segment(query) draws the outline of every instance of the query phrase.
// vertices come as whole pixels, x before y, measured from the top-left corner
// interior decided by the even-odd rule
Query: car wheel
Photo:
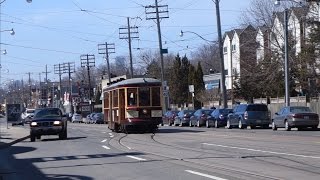
[[[318,128],[318,126],[312,126],[312,128],[311,126],[312,130],[317,130]]]
[[[34,135],[30,135],[30,140],[31,142],[35,142],[35,138],[36,139]]]
[[[209,128],[210,128],[209,121],[208,119],[206,122],[206,127]]]
[[[244,127],[241,120],[239,120],[238,128],[240,129],[244,129]]]
[[[41,135],[39,135],[35,137],[38,139],[41,139]]]
[[[227,129],[232,129],[232,127],[229,120],[227,120],[227,127],[226,125]]]
[[[277,127],[274,121],[272,121],[272,130],[275,131],[277,130]]]
[[[214,124],[215,128],[219,128],[219,125],[217,120],[215,120]]]
[[[250,126],[251,129],[255,129],[257,127],[253,125]]]
[[[291,130],[291,126],[290,128],[288,121],[286,119],[285,124],[285,129],[286,131],[290,131]]]
[[[197,121],[197,127],[200,127],[200,121]]]

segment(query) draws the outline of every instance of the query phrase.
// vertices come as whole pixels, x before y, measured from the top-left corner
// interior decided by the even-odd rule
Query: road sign
[[[193,93],[194,91],[194,85],[189,85],[189,92]]]
[[[168,90],[164,90],[163,92],[163,96],[166,97],[170,96],[169,95],[169,91]]]

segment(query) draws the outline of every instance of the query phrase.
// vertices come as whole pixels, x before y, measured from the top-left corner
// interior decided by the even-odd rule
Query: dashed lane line
[[[226,179],[215,176],[210,175],[198,172],[190,170],[185,170],[186,172],[196,175],[204,177],[211,179],[218,180],[228,180]]]
[[[141,158],[129,155],[125,156],[136,160],[142,161],[146,161],[146,159]]]
[[[101,141],[103,143],[107,141],[107,139],[105,139]]]
[[[296,154],[287,153],[279,152],[269,151],[256,149],[246,148],[240,147],[230,146],[215,144],[205,143],[201,143],[204,145],[220,147],[232,149],[237,149],[249,151],[259,152],[273,154],[282,155],[298,157],[307,158],[316,159],[320,159],[320,157],[318,156],[312,156]]]
[[[110,148],[104,145],[105,146],[101,146],[104,148],[108,150],[110,149]]]

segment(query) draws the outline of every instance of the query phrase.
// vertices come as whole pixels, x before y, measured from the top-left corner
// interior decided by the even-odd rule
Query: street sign
[[[169,91],[163,91],[163,95],[164,97],[168,97],[169,95]]]
[[[189,92],[193,93],[194,91],[194,85],[189,85]]]

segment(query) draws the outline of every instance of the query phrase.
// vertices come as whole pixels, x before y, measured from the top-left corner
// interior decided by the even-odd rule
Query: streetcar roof
[[[116,87],[128,85],[141,84],[145,83],[146,84],[156,84],[160,83],[159,85],[161,85],[161,82],[160,80],[152,78],[133,78],[131,79],[127,79],[113,84],[109,86],[104,86],[103,89],[108,89]]]

